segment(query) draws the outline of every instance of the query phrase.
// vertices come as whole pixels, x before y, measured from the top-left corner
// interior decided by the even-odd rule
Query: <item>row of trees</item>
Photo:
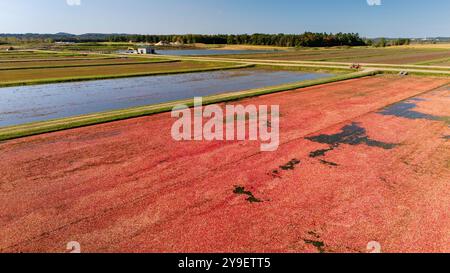
[[[402,39],[389,40],[385,38],[379,38],[381,39],[371,40],[367,40],[366,43],[369,46],[381,47],[394,46],[408,45],[411,43],[411,39],[407,39],[401,38]]]
[[[398,46],[401,45],[409,45],[411,43],[411,39],[399,39],[392,41],[392,45]]]
[[[343,46],[359,46],[366,45],[365,40],[355,33],[339,33],[335,34],[306,32],[306,33],[298,35],[290,34],[254,34],[250,35],[246,34],[238,35],[196,35],[192,34],[182,35],[113,35],[107,38],[111,42],[129,42],[127,41],[146,43],[156,43],[160,41],[175,42],[180,42],[186,44],[196,43],[215,44],[259,45],[281,46],[294,47],[320,47]]]
[[[262,34],[218,35],[199,35],[195,34],[177,35],[145,35],[123,34],[98,34],[94,33],[78,35],[65,33],[49,34],[0,34],[0,43],[7,43],[11,44],[29,42],[38,42],[49,43],[53,41],[72,42],[115,42],[154,43],[161,41],[172,42],[179,42],[185,44],[199,43],[210,44],[261,45],[295,47],[321,47],[344,46],[362,46],[366,45],[370,46],[383,47],[394,45],[408,45],[412,41],[409,39],[383,39],[367,40],[362,38],[356,33],[318,33],[306,32],[302,34]]]

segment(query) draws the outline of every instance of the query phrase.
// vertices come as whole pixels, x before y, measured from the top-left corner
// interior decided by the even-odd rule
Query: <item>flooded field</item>
[[[257,69],[247,69],[243,70],[235,70],[173,75],[132,78],[57,84],[0,88],[1,95],[0,104],[0,127],[9,126],[33,122],[79,115],[134,107],[190,98],[197,96],[204,96],[226,92],[230,92],[296,82],[332,76],[332,74],[314,73],[304,73],[288,71],[276,71]]]

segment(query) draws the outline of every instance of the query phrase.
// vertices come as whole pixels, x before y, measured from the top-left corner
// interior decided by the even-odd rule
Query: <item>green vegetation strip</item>
[[[281,65],[259,64],[255,64],[256,68],[269,69],[273,71],[288,71],[305,72],[324,73],[343,74],[347,74],[351,72],[355,72],[355,70],[350,69],[346,67],[338,68],[331,68],[315,66],[285,66]]]
[[[68,82],[87,81],[109,79],[125,78],[132,77],[155,76],[176,74],[193,73],[206,72],[224,70],[237,69],[253,67],[255,65],[248,65],[246,64],[244,65],[225,66],[193,69],[170,70],[168,71],[157,71],[138,73],[119,74],[111,75],[103,75],[85,76],[73,77],[57,78],[43,79],[24,81],[4,82],[0,82],[0,87],[9,87],[16,86],[35,85],[42,84],[61,83]]]
[[[0,71],[5,70],[17,70],[42,69],[63,68],[82,67],[86,67],[105,66],[109,66],[130,65],[151,64],[165,63],[180,62],[176,60],[154,60],[152,61],[129,62],[117,63],[109,63],[87,64],[83,64],[61,65],[45,66],[27,67],[11,67],[1,68],[0,66]]]
[[[57,131],[110,122],[171,111],[175,105],[183,104],[192,107],[194,104],[193,99],[183,100],[147,106],[137,107],[128,109],[105,112],[47,121],[21,125],[8,127],[0,128],[0,141],[8,140],[23,137]],[[237,92],[208,96],[203,99],[203,104],[205,105],[237,100],[257,96],[319,85],[323,84],[376,75],[379,71],[367,71],[354,73],[327,78],[304,81],[296,83]]]
[[[437,77],[443,77],[447,78],[450,77],[450,71],[438,71],[436,70],[427,72],[426,70],[421,71],[411,70],[406,70],[408,73],[408,75],[415,76]],[[385,74],[389,74],[398,75],[399,73],[399,71],[395,70],[382,70],[382,73]]]

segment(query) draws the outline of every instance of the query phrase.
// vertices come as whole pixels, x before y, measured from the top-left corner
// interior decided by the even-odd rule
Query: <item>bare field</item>
[[[3,58],[3,60],[0,56],[0,63],[13,63],[34,62],[40,62],[57,61],[78,60],[82,60],[103,59],[110,59],[113,57],[97,56],[81,56],[83,55],[77,56],[60,56],[54,55],[56,56],[31,56],[28,58],[21,57],[15,58]]]
[[[50,52],[28,51],[14,51],[10,52],[0,52],[0,62],[6,61],[10,61],[33,60],[33,59],[40,60],[49,60],[57,58],[57,59],[66,58],[100,58],[105,57],[104,55],[92,54],[82,54],[70,53]]]
[[[49,79],[87,77],[93,77],[97,75],[105,76],[112,75],[110,76],[125,74],[160,72],[167,72],[181,70],[200,69],[204,69],[216,67],[227,67],[232,65],[225,63],[199,62],[189,61],[182,61],[184,62],[166,63],[143,64],[135,65],[128,65],[106,66],[100,69],[97,67],[80,67],[58,68],[28,69],[7,71],[9,70],[0,71],[0,83],[16,82]]]
[[[418,64],[427,65],[446,66],[450,66],[450,58],[442,58],[444,59],[440,59],[428,60],[420,63]]]
[[[134,63],[143,62],[160,61],[164,59],[132,58],[117,58],[105,59],[93,58],[95,59],[75,60],[72,59],[55,61],[49,60],[44,62],[42,61],[17,62],[3,62],[5,63],[0,62],[0,69],[6,69],[25,68],[30,67],[28,68],[33,68],[45,66],[45,67],[54,66],[72,66],[81,65],[79,66],[88,65],[99,65],[103,64],[108,65],[119,64]]]
[[[299,61],[325,61],[348,62],[373,63],[400,64],[412,64],[427,61],[446,58],[450,58],[450,50],[437,48],[435,49],[422,49],[410,48],[394,47],[392,48],[337,48],[323,49],[325,48],[292,50],[283,52],[256,54],[228,55],[227,58],[256,59],[284,60]]]
[[[222,50],[220,49],[227,50],[274,50],[285,51],[293,49],[292,47],[269,46],[258,45],[220,45],[215,49]]]
[[[19,64],[31,62],[39,62],[43,63],[48,62],[72,61],[77,61],[96,60],[115,59],[118,57],[98,56],[77,56],[71,57],[55,56],[57,57],[39,58],[28,58],[6,59],[0,59],[0,64],[6,63],[10,63]]]
[[[431,49],[449,49],[450,51],[450,43],[439,43],[435,44],[412,44],[404,46],[399,46],[401,47],[408,48]]]

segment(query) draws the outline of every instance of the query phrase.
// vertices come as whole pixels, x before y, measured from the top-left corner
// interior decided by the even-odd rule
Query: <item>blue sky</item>
[[[415,37],[450,36],[450,0],[277,0],[130,0],[126,1],[112,0],[16,0],[10,1],[0,0],[0,33],[45,33],[68,32],[77,34],[90,32],[103,33],[177,34],[190,33],[203,33],[207,34],[222,33],[301,33],[305,31],[324,32],[357,32],[366,37]],[[381,5],[369,5],[368,1],[381,1]]]

